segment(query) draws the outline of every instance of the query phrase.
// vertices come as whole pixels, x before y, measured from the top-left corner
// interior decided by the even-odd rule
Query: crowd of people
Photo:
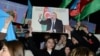
[[[25,50],[27,49],[31,51],[33,55],[34,56],[96,56],[96,52],[100,46],[100,41],[99,43],[98,39],[94,36],[95,35],[89,32],[87,27],[79,22],[77,24],[75,27],[72,27],[68,25],[69,26],[65,26],[68,34],[64,33],[60,33],[57,35],[56,36],[54,33],[49,33],[43,35],[45,36],[37,35],[32,34],[32,28],[31,28],[29,23],[28,28],[29,29],[26,33],[24,37],[25,38],[18,38],[17,36],[17,40],[11,41],[6,41],[5,39],[8,27],[9,27],[9,25],[11,22],[13,18],[11,15],[9,18],[5,20],[5,22],[4,26],[1,31],[0,34],[0,56],[25,56]],[[54,34],[54,35],[51,35],[53,34]],[[69,38],[70,37],[72,38]]]

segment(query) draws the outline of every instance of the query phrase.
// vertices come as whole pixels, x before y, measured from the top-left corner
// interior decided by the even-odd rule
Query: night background
[[[60,3],[61,5],[62,0],[30,0],[33,7],[34,6],[41,6],[54,7],[59,7]],[[96,24],[96,34],[100,34],[100,19],[99,21],[100,17],[100,11],[98,11],[94,13],[90,15],[89,14],[89,22]],[[22,4],[27,5],[28,5],[27,0],[8,0],[11,1]],[[71,4],[75,1],[73,1],[69,4],[69,6],[65,8],[70,8]],[[87,16],[85,19],[86,21],[88,18]]]

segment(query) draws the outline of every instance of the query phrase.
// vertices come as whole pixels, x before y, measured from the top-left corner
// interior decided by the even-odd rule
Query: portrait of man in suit
[[[38,20],[40,24],[45,25],[47,25],[46,32],[61,33],[63,32],[63,24],[61,20],[57,18],[57,14],[54,12],[52,12],[50,16],[51,16],[51,17],[44,20],[42,20],[39,16],[39,20]]]

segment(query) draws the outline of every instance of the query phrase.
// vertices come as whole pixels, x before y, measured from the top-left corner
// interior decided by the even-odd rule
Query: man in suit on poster
[[[41,16],[40,14],[39,20],[38,20],[40,24],[45,25],[47,25],[47,30],[46,28],[47,32],[62,33],[63,31],[63,25],[62,21],[57,18],[57,14],[54,12],[51,13],[51,18],[46,18],[48,19],[43,20],[40,18]]]

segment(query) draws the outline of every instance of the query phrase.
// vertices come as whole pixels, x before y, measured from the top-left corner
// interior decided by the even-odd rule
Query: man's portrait
[[[33,7],[33,12],[32,16],[33,14],[32,19],[32,24],[33,32],[44,32],[57,33],[64,33],[64,25],[68,25],[69,23],[69,14],[68,9],[57,8],[49,7]]]

